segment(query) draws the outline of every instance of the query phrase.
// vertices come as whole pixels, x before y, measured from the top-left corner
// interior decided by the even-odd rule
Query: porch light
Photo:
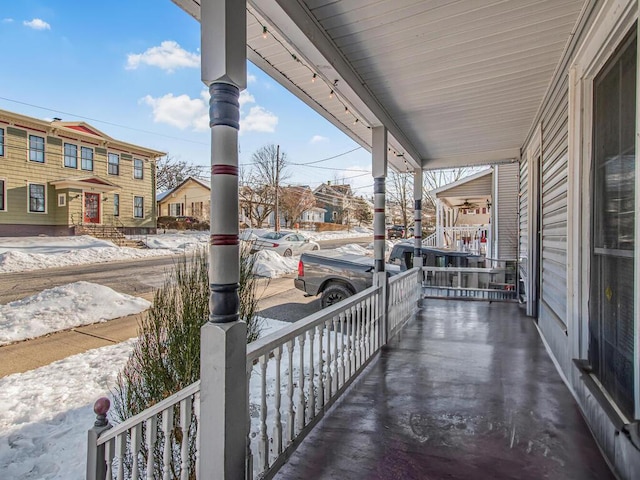
[[[268,31],[266,26],[263,26],[263,31],[262,35],[263,39],[266,39],[268,34]]]
[[[333,97],[334,92],[335,91],[331,90],[329,96],[330,99],[334,98]]]
[[[312,83],[315,83],[316,77],[317,79],[317,75],[315,72],[312,77]]]

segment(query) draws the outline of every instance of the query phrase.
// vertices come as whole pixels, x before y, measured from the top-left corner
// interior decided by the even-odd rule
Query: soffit
[[[390,162],[396,170],[409,169],[417,165],[428,168],[489,163],[517,158],[583,7],[585,0],[480,0],[249,0],[247,50],[249,59],[356,141],[371,150],[371,126],[383,124],[389,129]],[[172,0],[195,17],[199,19],[199,3],[194,0]],[[263,24],[270,32],[266,39],[262,36]],[[310,82],[314,72],[322,81]],[[331,88],[335,94],[329,98]]]

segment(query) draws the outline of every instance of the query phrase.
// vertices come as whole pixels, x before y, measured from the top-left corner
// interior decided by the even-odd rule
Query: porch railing
[[[460,267],[436,267],[426,266],[422,268],[423,274],[423,294],[428,297],[444,297],[467,298],[491,300],[512,300],[516,298],[516,286],[513,271],[505,268],[482,268]]]
[[[388,312],[389,338],[395,336],[417,309],[417,305],[420,298],[419,279],[423,272],[418,268],[413,268],[402,273],[402,274],[391,277],[389,281],[389,295]]]
[[[420,292],[419,279],[423,272],[418,267],[390,278],[387,286],[373,286],[339,303],[305,318],[247,345],[246,370],[249,399],[247,417],[247,458],[246,479],[271,478],[305,436],[366,366],[385,341],[395,335],[416,310]],[[113,427],[105,420],[108,408],[98,411],[96,426],[89,431],[87,479],[197,478],[199,463],[200,382],[196,382],[145,411]]]

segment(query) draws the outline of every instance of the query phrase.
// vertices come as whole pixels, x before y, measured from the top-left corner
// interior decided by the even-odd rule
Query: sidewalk
[[[140,313],[103,322],[75,328],[0,347],[0,378],[15,373],[22,373],[92,349],[116,344],[137,336],[138,321],[143,313]],[[291,274],[280,278],[270,279],[259,279],[258,294],[261,299],[261,304],[274,296],[294,288]],[[150,301],[153,301],[153,293],[147,293],[139,296]]]

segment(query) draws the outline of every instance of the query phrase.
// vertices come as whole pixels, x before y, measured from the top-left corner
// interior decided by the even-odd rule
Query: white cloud
[[[260,106],[253,106],[249,111],[249,113],[240,120],[240,131],[244,133],[253,131],[258,132],[271,133],[275,132],[275,129],[278,123],[278,117]]]
[[[10,23],[14,22],[14,19],[12,18],[4,18],[2,21],[2,23]]]
[[[183,130],[188,129],[199,131],[206,131],[209,127],[209,104],[210,96],[208,91],[205,89],[200,92],[200,98],[192,98],[185,94],[176,96],[170,93],[158,98],[148,95],[140,99],[140,103],[147,105],[152,108],[154,122],[167,124]],[[241,111],[240,128],[241,133],[254,131],[270,133],[274,132],[278,122],[278,116],[257,105],[250,108],[247,114]],[[255,98],[246,90],[240,93],[239,103],[241,107],[245,105],[255,103]]]
[[[200,66],[200,55],[186,51],[177,42],[168,40],[162,42],[159,46],[155,46],[148,49],[143,53],[139,54],[128,54],[126,68],[130,70],[136,69],[142,64],[158,67],[170,73],[179,68],[196,68]]]
[[[257,82],[257,79],[255,75],[251,74],[247,74],[247,83],[250,84]]]
[[[26,26],[36,30],[50,30],[50,24],[38,18],[34,18],[33,20],[29,21],[25,21],[22,23]]]
[[[315,144],[323,142],[328,141],[328,138],[320,135],[315,135],[311,138],[310,142],[311,144]]]
[[[239,100],[240,108],[247,104],[255,103],[255,98],[247,91],[249,90],[244,90],[240,93]]]
[[[182,130],[189,128],[196,130],[206,130],[208,127],[208,103],[202,98],[191,98],[186,94],[175,96],[170,93],[161,97],[155,98],[149,95],[142,98],[140,102],[152,107],[154,122],[167,124],[178,128]]]

